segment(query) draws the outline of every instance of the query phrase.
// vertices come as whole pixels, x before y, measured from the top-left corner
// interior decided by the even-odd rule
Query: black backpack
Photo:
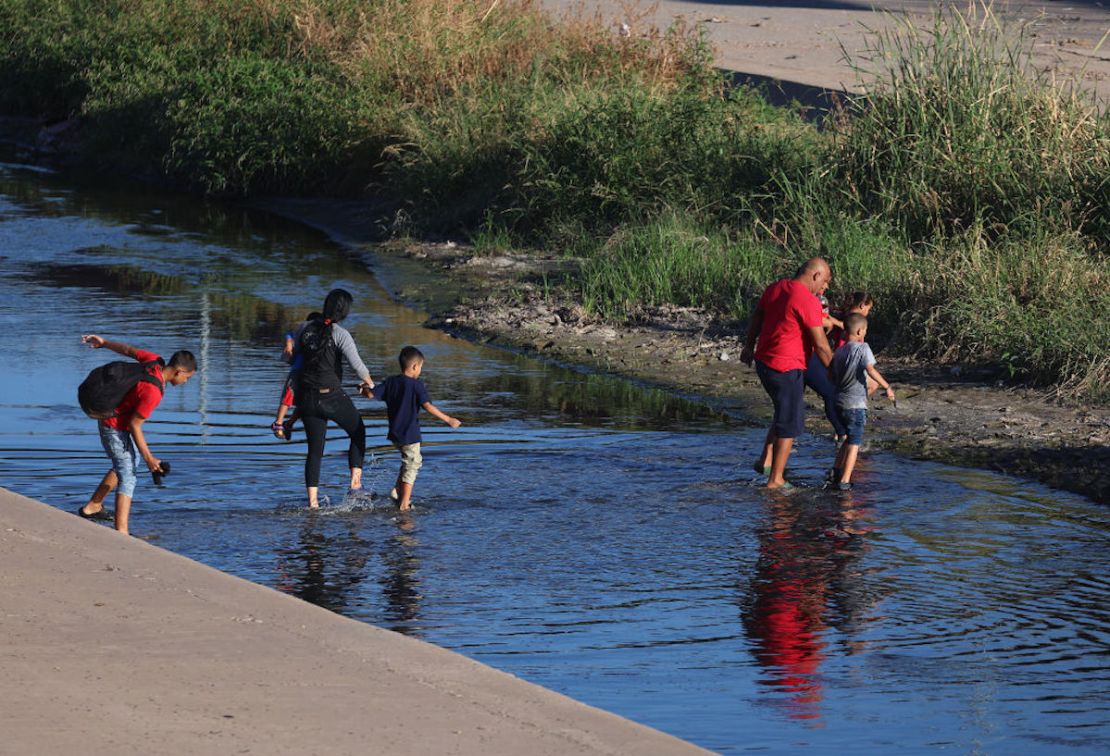
[[[311,320],[302,329],[296,345],[296,353],[302,356],[303,363],[302,374],[314,374],[321,370],[325,365],[335,365],[335,345],[332,332],[331,323],[323,320]]]
[[[78,401],[83,411],[91,418],[101,420],[115,416],[118,408],[130,390],[142,380],[157,386],[160,392],[164,393],[164,384],[150,372],[154,366],[165,366],[164,360],[159,360],[142,363],[131,361],[114,361],[93,369],[78,388]]]

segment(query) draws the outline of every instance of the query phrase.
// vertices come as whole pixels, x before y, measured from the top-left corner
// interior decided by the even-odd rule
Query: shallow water
[[[174,466],[161,490],[140,478],[131,530],[158,545],[366,622],[422,638],[722,753],[803,747],[878,754],[939,748],[980,754],[1110,751],[1110,579],[1106,574],[1110,516],[1088,500],[1011,478],[874,454],[865,456],[855,493],[839,497],[811,489],[775,496],[753,485],[747,468],[761,432],[668,394],[474,345],[422,328],[423,316],[392,301],[381,284],[417,274],[390,260],[359,260],[294,224],[222,206],[151,194],[78,189],[46,174],[0,165],[0,352],[9,356],[0,381],[0,485],[71,511],[84,502],[106,467],[93,424],[76,408],[75,387],[88,370],[110,356],[81,346],[78,334],[91,331],[168,354],[189,347],[203,362],[198,378],[167,395],[147,427],[152,450]],[[338,284],[357,296],[350,327],[375,378],[392,372],[400,345],[417,343],[428,356],[425,378],[434,402],[465,422],[457,432],[425,417],[426,456],[411,515],[400,517],[383,499],[396,472],[395,453],[386,445],[382,407],[360,400],[375,453],[367,468],[369,495],[347,497],[343,485],[346,443],[333,437],[324,464],[326,508],[314,513],[302,509],[303,445],[275,441],[267,430],[284,375],[277,339]],[[815,486],[832,453],[828,440],[810,437],[801,443],[791,468]]]

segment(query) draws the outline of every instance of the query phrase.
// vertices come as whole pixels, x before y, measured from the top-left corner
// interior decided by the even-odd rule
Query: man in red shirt
[[[751,364],[754,356],[757,373],[774,406],[774,420],[767,434],[763,460],[769,455],[771,460],[767,488],[790,487],[783,476],[794,440],[804,429],[804,407],[805,371],[809,353],[814,352],[826,368],[831,361],[832,355],[823,327],[822,307],[816,295],[825,289],[831,280],[831,271],[825,259],[815,257],[803,264],[793,279],[784,279],[771,284],[764,292],[750,321],[745,345],[740,358],[745,364]]]
[[[113,466],[105,475],[87,504],[77,510],[80,516],[90,519],[109,519],[103,507],[103,502],[109,492],[116,488],[115,530],[128,535],[128,519],[130,506],[137,479],[138,455],[142,457],[151,473],[162,471],[162,462],[151,453],[141,427],[160,403],[165,385],[181,386],[193,376],[197,368],[195,357],[188,351],[175,352],[168,365],[163,368],[161,356],[125,344],[106,340],[95,334],[82,336],[82,340],[92,348],[106,348],[143,363],[156,363],[148,367],[148,372],[162,383],[162,390],[148,381],[139,381],[125,396],[112,417],[98,421],[101,442]]]

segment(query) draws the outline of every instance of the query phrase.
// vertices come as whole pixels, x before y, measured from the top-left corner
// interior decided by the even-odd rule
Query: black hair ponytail
[[[324,302],[323,311],[323,317],[326,323],[338,323],[345,319],[349,313],[353,300],[352,295],[347,291],[343,289],[334,289],[327,294]]]

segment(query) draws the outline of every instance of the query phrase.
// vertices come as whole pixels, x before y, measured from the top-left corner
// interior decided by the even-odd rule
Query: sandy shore
[[[703,752],[687,743],[575,701],[440,648],[340,616],[275,591],[245,581],[0,488],[0,680],[0,753],[7,754],[435,754],[674,754]]]
[[[577,13],[580,6],[601,16],[605,23],[617,28],[626,23],[631,34],[644,33],[653,25],[664,29],[680,18],[691,24],[702,25],[715,49],[717,67],[785,83],[787,96],[806,100],[822,90],[859,91],[859,81],[844,57],[845,51],[862,63],[869,45],[867,29],[883,27],[907,18],[926,25],[941,2],[934,0],[788,0],[784,2],[689,2],[685,0],[661,0],[657,3],[610,0],[541,0],[542,5],[557,13]],[[1042,0],[994,1],[993,13],[1011,29],[1027,24],[1036,66],[1074,79],[1105,102],[1110,102],[1110,39],[1098,45],[1110,28],[1110,0],[1076,0],[1053,2]],[[968,1],[951,3],[962,10],[969,7]]]

